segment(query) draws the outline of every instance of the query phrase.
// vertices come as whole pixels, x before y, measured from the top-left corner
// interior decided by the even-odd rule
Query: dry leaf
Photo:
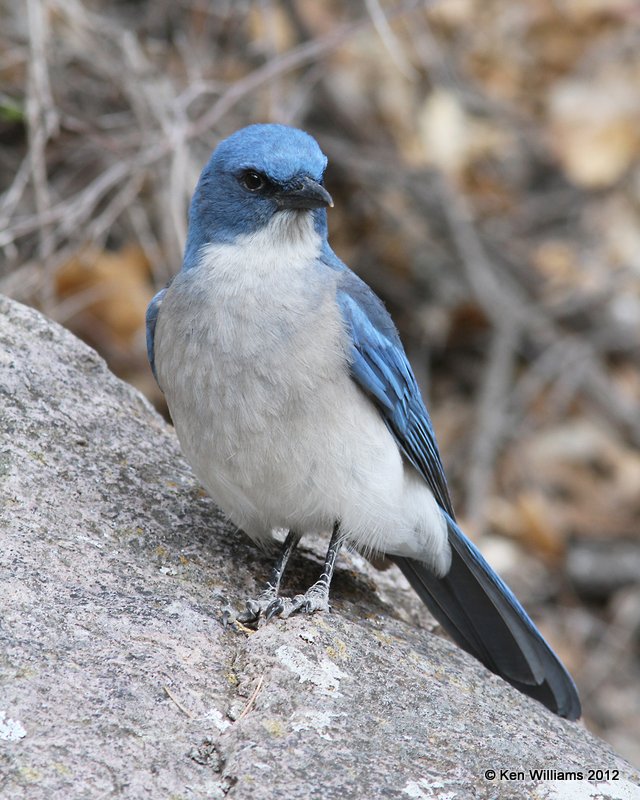
[[[447,173],[458,174],[466,165],[471,145],[469,126],[469,120],[460,102],[452,92],[436,89],[426,100],[419,114],[418,119],[426,160]]]
[[[66,308],[71,311],[65,323],[85,339],[92,340],[92,325],[99,327],[99,337],[111,336],[118,347],[128,348],[143,328],[146,307],[153,293],[149,279],[149,265],[145,253],[139,246],[133,245],[116,252],[102,251],[91,248],[62,265],[56,273],[55,284],[57,295],[64,302],[60,304],[58,316],[64,315]]]
[[[640,153],[640,98],[636,87],[625,80],[624,76],[612,72],[605,75],[595,82],[567,81],[558,85],[551,94],[550,105],[552,146],[569,178],[577,184],[589,188],[600,188],[610,186],[624,176]]]

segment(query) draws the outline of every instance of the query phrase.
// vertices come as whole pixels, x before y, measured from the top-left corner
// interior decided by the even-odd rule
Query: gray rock
[[[534,701],[524,697],[442,637],[408,624],[394,608],[381,601],[357,558],[343,560],[334,585],[334,613],[271,623],[255,632],[222,628],[221,609],[227,596],[235,602],[253,593],[268,574],[270,558],[225,524],[213,502],[202,493],[180,455],[174,434],[138,393],[115,378],[92,350],[34,311],[3,298],[0,305],[0,797],[12,799],[123,798],[288,798],[589,798],[597,789],[584,781],[568,784],[557,774],[534,780],[528,770],[615,770],[618,778],[598,787],[599,796],[637,798],[638,773],[580,726],[558,719]],[[295,557],[286,586],[294,593],[316,579],[320,561],[308,549]],[[500,777],[500,770],[513,770],[512,778]]]

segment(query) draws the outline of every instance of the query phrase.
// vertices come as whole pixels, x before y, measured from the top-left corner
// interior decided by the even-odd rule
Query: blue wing
[[[337,299],[352,338],[351,373],[356,382],[372,399],[378,408],[384,421],[407,459],[424,478],[442,509],[454,518],[449,492],[431,421],[425,407],[415,378],[392,320],[381,302],[371,289],[352,272],[345,268],[341,276]]]
[[[146,339],[148,359],[154,376],[157,379],[155,367],[155,355],[154,351],[155,331],[158,316],[162,302],[167,290],[168,286],[166,286],[155,295],[149,304],[146,314]]]
[[[401,450],[429,485],[445,516],[452,559],[448,575],[438,577],[420,560],[392,557],[423,601],[458,644],[521,691],[533,697],[561,716],[576,720],[581,714],[579,697],[572,679],[513,594],[455,523],[446,481],[431,422],[396,330],[388,313],[373,291],[328,251],[324,256],[325,263],[340,272],[337,299],[352,339],[351,374],[355,381],[373,400]]]

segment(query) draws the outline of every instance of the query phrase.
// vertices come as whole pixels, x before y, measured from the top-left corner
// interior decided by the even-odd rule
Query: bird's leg
[[[289,531],[272,570],[270,578],[258,598],[247,600],[245,611],[236,618],[243,623],[255,623],[263,614],[268,619],[276,613],[279,601],[278,594],[283,574],[290,557],[300,540],[301,535],[294,531]]]
[[[329,596],[330,586],[337,558],[343,543],[343,538],[340,531],[340,523],[336,521],[325,560],[324,568],[319,580],[310,587],[305,594],[298,595],[291,600],[278,598],[267,613],[268,618],[275,615],[279,615],[285,618],[296,612],[311,613],[317,610],[329,611]]]

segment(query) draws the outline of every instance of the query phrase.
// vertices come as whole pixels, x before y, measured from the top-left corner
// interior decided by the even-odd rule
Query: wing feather
[[[453,518],[453,511],[443,467],[430,418],[422,400],[418,385],[390,316],[379,299],[368,286],[349,270],[341,274],[337,299],[352,339],[351,372],[354,380],[372,399],[378,408],[384,421],[404,455],[426,481],[440,506]]]

